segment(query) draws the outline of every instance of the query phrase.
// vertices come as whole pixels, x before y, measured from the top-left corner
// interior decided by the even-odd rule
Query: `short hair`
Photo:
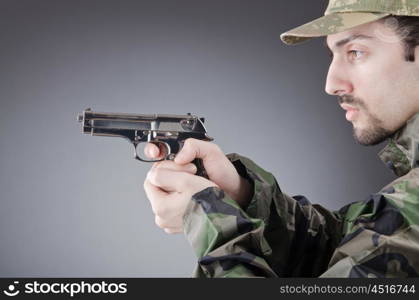
[[[415,49],[419,44],[419,16],[398,16],[390,15],[380,20],[386,24],[390,23],[394,28],[395,32],[401,37],[404,44],[405,56],[406,61],[415,62]]]

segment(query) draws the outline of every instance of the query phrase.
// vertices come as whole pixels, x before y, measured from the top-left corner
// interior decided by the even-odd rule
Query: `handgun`
[[[136,114],[95,112],[88,108],[78,115],[77,119],[82,125],[82,133],[98,136],[119,137],[127,139],[134,147],[134,158],[140,161],[147,162],[156,162],[164,160],[174,160],[175,156],[182,149],[185,139],[192,138],[207,141],[214,140],[208,135],[204,125],[204,119],[188,113],[184,115],[158,114]],[[145,143],[152,143],[158,146],[160,150],[160,155],[159,159],[148,159],[144,157],[140,145],[145,145]],[[197,175],[208,178],[203,165],[202,160],[197,158],[193,162],[197,168]]]

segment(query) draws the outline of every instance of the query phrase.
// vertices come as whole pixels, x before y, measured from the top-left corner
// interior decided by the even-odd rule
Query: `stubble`
[[[384,122],[370,112],[364,101],[361,99],[346,95],[338,98],[340,104],[346,103],[354,106],[366,115],[367,121],[367,127],[362,129],[353,127],[353,136],[356,142],[362,145],[367,146],[371,146],[376,145],[382,142],[391,136],[393,132],[384,128]]]

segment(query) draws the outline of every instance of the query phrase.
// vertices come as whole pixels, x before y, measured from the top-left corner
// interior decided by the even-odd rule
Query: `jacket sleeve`
[[[333,252],[341,239],[342,225],[340,213],[331,212],[318,205],[313,205],[303,196],[290,197],[281,191],[273,175],[267,172],[248,159],[236,154],[231,154],[227,156],[237,169],[240,175],[249,181],[253,187],[253,197],[245,211],[222,190],[212,187],[206,189],[193,195],[184,216],[184,231],[198,258],[198,266],[194,276],[201,277],[317,277],[326,270]]]
[[[351,203],[340,210],[344,221],[343,231],[344,237],[341,241],[331,259],[329,269],[320,277],[341,277],[362,278],[375,277],[384,278],[419,277],[419,262],[418,258],[419,248],[419,168],[415,168],[404,176],[397,179],[377,193],[372,194],[363,201]]]

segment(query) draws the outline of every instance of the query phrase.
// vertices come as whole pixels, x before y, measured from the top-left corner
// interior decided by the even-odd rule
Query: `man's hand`
[[[235,168],[225,155],[217,145],[209,142],[193,139],[187,139],[174,161],[164,161],[155,163],[149,172],[144,184],[145,191],[152,205],[153,211],[156,215],[156,222],[159,227],[164,228],[166,232],[171,233],[181,232],[183,215],[192,195],[210,186],[217,186],[223,190],[243,208],[245,208],[250,200],[252,194],[250,183],[239,175]],[[191,162],[196,158],[202,159],[204,167],[210,180],[192,174],[196,174],[196,168]],[[150,143],[144,149],[145,155],[151,158],[156,159],[161,157],[161,150],[155,145]]]
[[[183,230],[183,217],[188,204],[194,194],[208,187],[216,186],[214,183],[202,177],[193,175],[196,171],[195,165],[191,164],[179,165],[172,161],[156,162],[148,173],[144,184],[144,188],[147,196],[150,201],[155,218],[155,222],[160,228],[164,229],[166,233],[181,233]]]
[[[216,184],[243,208],[245,208],[250,200],[251,194],[251,188],[249,182],[240,176],[235,168],[218,146],[213,143],[190,138],[185,141],[181,150],[176,156],[174,162],[179,165],[184,165],[190,163],[196,158],[202,159],[204,167],[210,180]],[[161,150],[155,145],[149,142],[144,149],[145,155],[151,158],[161,158]]]

